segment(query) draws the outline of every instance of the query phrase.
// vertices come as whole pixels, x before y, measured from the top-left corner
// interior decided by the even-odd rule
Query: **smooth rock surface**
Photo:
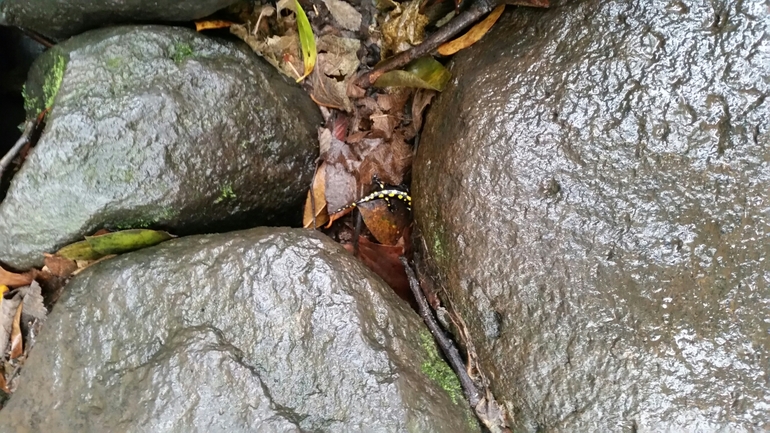
[[[42,264],[42,252],[51,252],[103,227],[114,229],[147,227],[167,229],[177,235],[237,229],[264,224],[299,225],[303,200],[311,178],[318,149],[316,128],[322,121],[319,111],[307,94],[242,45],[212,39],[187,29],[153,26],[113,28],[88,32],[55,47],[36,60],[26,86],[28,117],[52,105],[43,135],[12,182],[8,195],[0,206],[0,262],[20,269]]]
[[[141,0],[4,0],[0,4],[0,25],[12,25],[30,29],[52,38],[65,38],[93,28],[119,24],[189,21],[204,17],[235,2],[237,0],[154,0],[150,2]]]
[[[452,302],[469,327],[483,368],[488,372],[495,393],[515,419],[515,432],[658,432],[767,431],[770,427],[770,162],[770,22],[765,2],[696,2],[584,0],[554,2],[552,10],[511,9],[481,42],[455,56],[453,81],[431,107],[415,164],[413,188],[416,220],[426,240],[429,261],[434,264]]]
[[[18,389],[0,415],[0,432],[103,432],[107,431],[166,432],[472,432],[473,421],[461,396],[455,405],[450,395],[423,373],[434,346],[426,347],[423,337],[427,332],[420,318],[379,279],[341,247],[319,233],[296,229],[259,228],[247,231],[180,238],[95,265],[73,279],[51,313],[24,368]]]

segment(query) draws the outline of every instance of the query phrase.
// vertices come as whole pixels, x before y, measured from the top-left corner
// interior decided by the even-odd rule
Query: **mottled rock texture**
[[[431,108],[413,171],[416,220],[426,240],[427,257],[447,291],[442,296],[453,304],[469,327],[475,348],[496,394],[514,416],[516,431],[578,432],[757,431],[770,429],[770,324],[767,319],[770,300],[770,107],[766,101],[770,88],[770,22],[766,3],[729,1],[694,2],[585,0],[555,1],[552,10],[511,9],[481,42],[456,56],[451,72],[456,77]]]

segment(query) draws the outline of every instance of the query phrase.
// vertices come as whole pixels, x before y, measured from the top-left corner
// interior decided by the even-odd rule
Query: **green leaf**
[[[114,254],[119,254],[144,248],[156,245],[172,238],[168,232],[143,229],[131,229],[98,236],[86,236],[86,241],[91,248],[96,252],[103,255]]]
[[[298,32],[302,53],[304,65],[304,75],[296,80],[300,82],[312,72],[316,62],[317,56],[317,50],[314,36],[308,19],[298,0],[295,0],[297,18]]]
[[[103,255],[93,250],[87,241],[81,241],[66,246],[57,251],[56,255],[72,260],[84,260],[89,261],[96,260],[104,256]]]
[[[384,73],[375,81],[374,86],[379,87],[407,87],[422,88],[442,91],[451,78],[451,73],[439,62],[432,57],[428,56],[413,61],[406,66],[405,70],[391,71]]]

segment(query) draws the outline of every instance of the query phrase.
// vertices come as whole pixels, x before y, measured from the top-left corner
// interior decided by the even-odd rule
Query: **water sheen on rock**
[[[0,429],[4,432],[53,431],[60,433],[119,431],[176,432],[456,432],[473,431],[474,422],[462,397],[455,405],[445,391],[422,372],[429,357],[421,335],[427,332],[420,318],[379,279],[341,247],[319,233],[296,229],[259,228],[247,231],[180,238],[95,265],[73,279],[51,313],[23,370],[19,388],[2,412]]]
[[[167,229],[178,235],[249,227],[262,224],[298,225],[305,192],[312,176],[317,149],[316,128],[322,121],[318,108],[305,92],[241,44],[212,39],[187,29],[149,26],[112,28],[84,33],[47,51],[33,65],[26,88],[30,111],[52,105],[43,135],[15,178],[0,208],[0,262],[19,268],[42,265],[43,252],[51,252],[103,227],[117,229],[146,227]]]
[[[770,301],[770,107],[766,101],[770,88],[770,24],[764,2],[690,2],[585,0],[556,2],[551,11],[512,9],[480,43],[457,55],[451,72],[456,78],[432,106],[415,163],[413,184],[417,224],[425,237],[429,257],[454,304],[469,327],[480,361],[490,376],[494,391],[514,416],[516,431],[576,432],[581,431],[757,431],[770,429],[770,324],[767,320]]]
[[[154,0],[150,2],[143,0],[3,0],[0,4],[0,24],[17,26],[37,31],[38,33],[54,38],[65,38],[87,30],[108,25],[155,22],[168,22],[189,21],[204,17],[237,1],[235,0]]]

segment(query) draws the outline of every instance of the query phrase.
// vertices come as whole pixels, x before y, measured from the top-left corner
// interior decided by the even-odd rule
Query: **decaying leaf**
[[[234,24],[230,21],[220,20],[203,20],[201,21],[196,21],[195,23],[196,31],[201,32],[199,31],[207,30],[225,28],[227,28]]]
[[[20,302],[16,310],[12,323],[11,340],[11,346],[9,358],[12,360],[18,358],[23,352],[23,345],[21,329],[20,325],[23,306]]]
[[[349,3],[339,0],[323,0],[323,2],[336,22],[344,29],[352,31],[356,31],[360,28],[362,20],[361,14]]]
[[[310,95],[314,102],[318,105],[343,111],[352,111],[352,104],[346,93],[346,82],[336,80],[324,74],[320,68],[316,68],[311,74],[309,79],[311,84],[312,90]],[[325,64],[319,59],[319,66]]]
[[[45,268],[52,274],[61,278],[67,278],[77,269],[77,265],[75,261],[61,256],[48,254],[44,254],[45,258],[44,260]]]
[[[8,347],[12,330],[13,322],[16,312],[21,302],[21,297],[15,296],[10,299],[4,299],[0,308],[0,355],[4,355]]]
[[[253,51],[260,55],[277,69],[289,77],[295,79],[302,74],[298,72],[303,69],[303,65],[300,52],[299,39],[295,29],[291,28],[285,35],[275,35],[263,39],[251,33],[245,25],[234,25],[230,27],[230,32],[241,39],[248,44]]]
[[[383,279],[394,291],[400,297],[410,303],[414,302],[406,275],[403,266],[398,258],[405,253],[403,246],[387,246],[374,243],[363,237],[359,239],[359,250],[358,257],[365,265]],[[348,251],[353,252],[353,244],[345,244],[344,246]]]
[[[384,200],[374,200],[359,205],[358,210],[360,211],[366,226],[375,238],[383,245],[396,245],[403,235],[404,230],[410,222],[409,213],[404,204],[397,200],[392,200],[390,209]]]
[[[48,312],[44,305],[44,300],[41,291],[41,287],[37,282],[33,282],[32,284],[19,290],[19,294],[22,298],[22,303],[23,307],[22,312],[22,318],[26,323],[35,319],[42,321],[46,319]]]
[[[327,223],[329,216],[326,210],[325,187],[326,182],[325,180],[326,168],[324,162],[318,169],[315,174],[311,188],[308,192],[304,210],[303,221],[303,227],[308,228],[315,229],[320,227]]]
[[[301,48],[304,67],[304,74],[296,80],[300,82],[312,72],[316,62],[317,54],[315,39],[311,26],[306,14],[297,0],[295,0],[295,4],[299,39]]]
[[[361,47],[361,43],[358,39],[341,37],[329,34],[320,37],[317,42],[318,58],[318,66],[324,74],[331,77],[346,78],[354,73],[358,68],[360,64],[357,53]]]
[[[3,285],[11,287],[16,287],[23,286],[27,285],[31,283],[33,279],[30,274],[20,274],[11,272],[4,269],[0,266],[0,285]]]
[[[103,256],[111,254],[120,254],[152,246],[173,238],[168,232],[145,229],[133,229],[120,231],[98,236],[86,236],[86,241],[94,251]]]
[[[386,18],[381,27],[383,39],[382,54],[383,58],[408,50],[412,47],[421,44],[424,38],[424,31],[425,27],[428,23],[428,18],[420,13],[420,0],[413,0],[406,3],[398,3]]]
[[[0,369],[0,390],[7,394],[11,394],[10,388],[9,390],[5,377],[5,374],[4,369]]]
[[[373,85],[377,87],[408,87],[428,89],[442,91],[451,78],[451,73],[440,63],[430,56],[426,56],[412,62],[402,71],[397,70],[384,73],[377,79]]]
[[[437,51],[440,55],[448,56],[468,47],[480,40],[492,27],[499,18],[505,8],[505,4],[500,4],[483,20],[475,25],[464,35],[452,41],[446,43],[440,46]]]

